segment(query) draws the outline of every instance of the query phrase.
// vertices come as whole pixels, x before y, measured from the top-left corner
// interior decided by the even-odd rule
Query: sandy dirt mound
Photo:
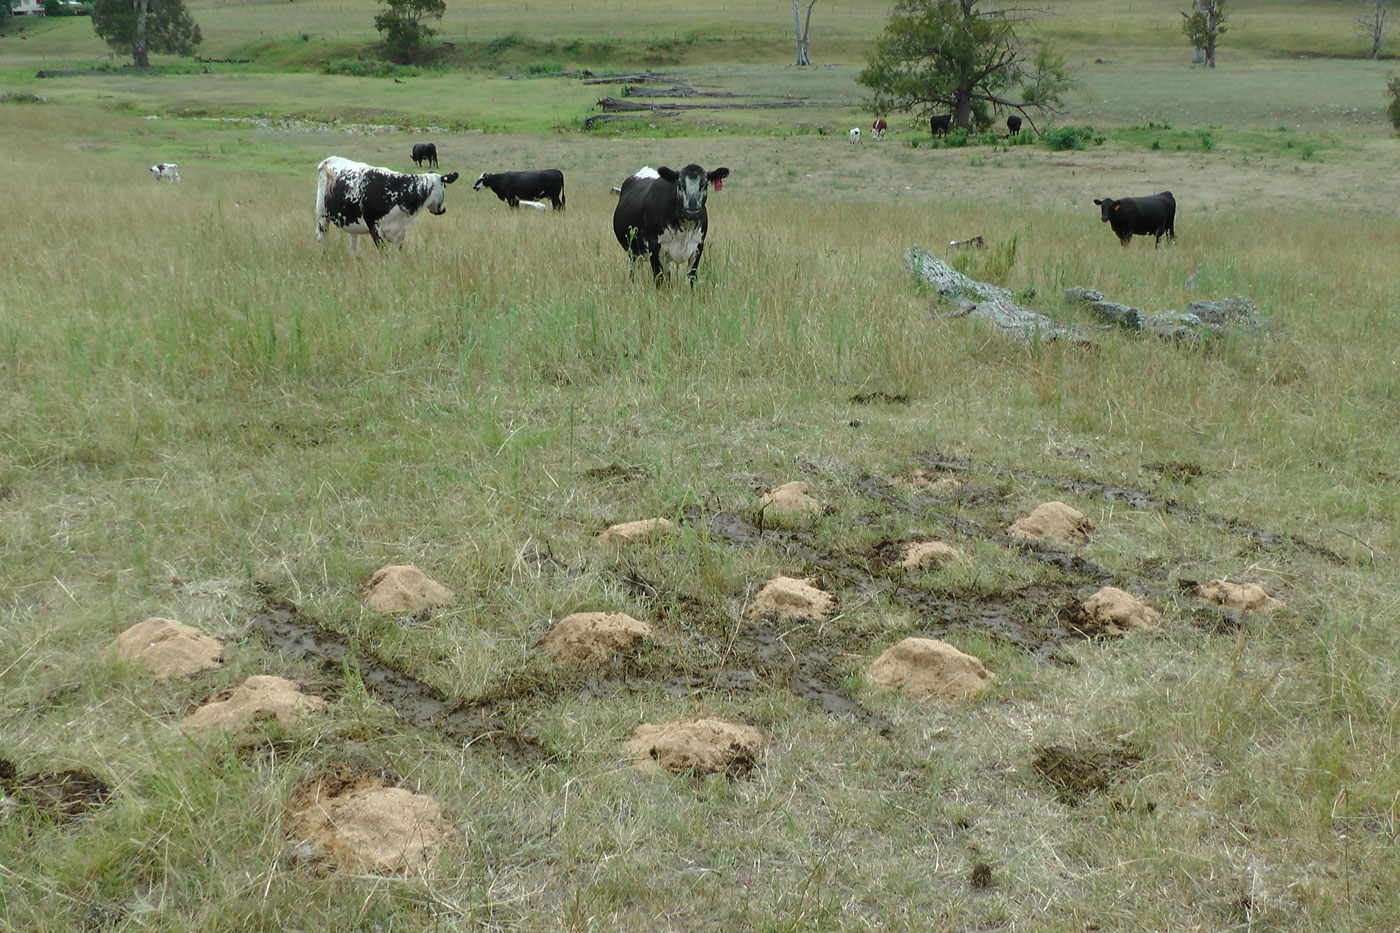
[[[289,801],[289,834],[299,843],[306,855],[326,862],[330,867],[407,874],[431,872],[443,845],[444,827],[437,802],[430,797],[392,786],[380,778],[342,767],[307,781],[294,791]]]
[[[1081,606],[1088,621],[1096,630],[1118,635],[1133,630],[1154,628],[1163,617],[1160,611],[1144,603],[1126,591],[1110,586],[1105,586],[1082,602]]]
[[[810,496],[808,483],[799,481],[794,481],[774,487],[762,496],[759,503],[760,508],[764,515],[802,519],[820,516],[825,512],[827,506]]]
[[[561,620],[543,640],[542,645],[560,658],[583,663],[599,663],[609,660],[615,653],[631,651],[643,639],[651,636],[653,630],[646,623],[619,612],[586,612],[572,614]]]
[[[802,579],[780,576],[767,582],[754,598],[744,613],[746,618],[757,618],[771,615],[779,618],[804,621],[820,621],[830,616],[835,610],[836,602],[833,596],[816,587],[816,582],[813,578]]]
[[[1200,584],[1198,590],[1201,597],[1218,605],[1238,611],[1254,611],[1270,613],[1282,608],[1286,603],[1272,597],[1259,585],[1250,583],[1238,584],[1225,580],[1218,580]]]
[[[676,527],[674,523],[665,518],[653,518],[615,524],[598,534],[597,540],[604,544],[626,545],[648,540],[672,532]]]
[[[906,570],[937,569],[951,562],[960,556],[957,549],[943,542],[935,541],[912,542],[904,546],[901,562],[901,566]]]
[[[284,724],[294,723],[302,714],[324,709],[327,705],[320,697],[304,694],[294,682],[275,676],[255,675],[247,678],[242,684],[213,698],[182,721],[182,725],[196,730],[222,728],[238,731],[259,720],[274,719]]]
[[[194,628],[173,620],[153,616],[132,626],[118,636],[112,648],[119,659],[140,663],[147,668],[160,680],[187,678],[202,671],[220,667],[223,648],[222,642]]]
[[[881,688],[901,690],[917,699],[932,698],[954,700],[981,692],[995,678],[978,658],[968,655],[941,641],[913,637],[905,639],[882,653],[867,669],[868,677]]]
[[[1093,524],[1084,514],[1062,502],[1052,501],[1040,505],[1029,514],[1013,523],[1007,531],[1011,536],[1026,539],[1040,539],[1047,538],[1066,545],[1081,545],[1087,543]]]
[[[637,760],[638,767],[647,770],[657,766],[672,773],[694,772],[744,774],[751,770],[762,750],[764,741],[761,733],[751,726],[704,718],[655,724],[643,723],[634,728],[624,742],[624,752]]]
[[[433,580],[414,565],[388,565],[375,572],[365,587],[364,600],[369,607],[381,613],[412,613],[431,608],[451,605],[456,600],[453,591]]]
[[[922,469],[916,469],[912,473],[902,476],[896,477],[896,481],[920,490],[947,491],[956,491],[962,489],[965,481],[955,476],[947,473],[932,472]]]

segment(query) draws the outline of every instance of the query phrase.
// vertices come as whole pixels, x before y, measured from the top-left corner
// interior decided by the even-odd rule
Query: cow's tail
[[[329,190],[334,180],[333,174],[328,166],[330,157],[318,164],[317,171],[318,179],[317,188],[315,232],[317,241],[321,244],[323,251],[325,247],[325,238],[328,226],[328,216],[326,207]]]

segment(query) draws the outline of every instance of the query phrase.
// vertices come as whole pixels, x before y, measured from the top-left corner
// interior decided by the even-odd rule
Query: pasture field
[[[392,80],[298,71],[294,46],[368,40],[372,3],[193,4],[213,57],[256,57],[251,65],[33,78],[54,56],[77,72],[106,57],[82,21],[43,24],[0,42],[0,95],[0,194],[10,233],[0,267],[0,931],[554,930],[1380,930],[1400,928],[1400,592],[1393,567],[1400,544],[1400,290],[1395,137],[1377,118],[1386,64],[1331,58],[1350,46],[1335,3],[1244,3],[1214,76],[1186,68],[1170,6],[1060,2],[1046,31],[1082,61],[1081,88],[1061,123],[1096,126],[1103,142],[1059,153],[1037,144],[930,148],[926,131],[893,120],[888,141],[849,146],[843,128],[867,121],[853,77],[885,5],[818,6],[813,29],[829,28],[844,57],[807,75],[788,67],[790,17],[762,33],[758,6],[723,4],[714,24],[625,4],[480,5],[471,35],[617,42],[599,68],[662,67],[698,85],[803,98],[794,109],[713,113],[583,132],[597,89],[572,79],[435,68]],[[326,867],[296,836],[290,806],[304,782],[340,769],[372,774],[436,800],[447,827],[440,856],[408,875]],[[462,178],[398,250],[351,257],[339,230],[323,255],[313,237],[314,164],[333,153],[407,170],[409,146],[429,137]],[[711,235],[695,289],[630,280],[610,227],[611,186],[641,165],[695,162],[734,173],[710,199]],[[1092,334],[1093,346],[1016,342],[946,308],[903,267],[914,244]],[[728,775],[640,771],[621,746],[638,723],[701,717],[746,723],[763,733],[763,752]],[[1061,295],[1077,284],[1151,312],[1242,294],[1269,326],[1190,347],[1105,327]],[[921,702],[877,687],[864,672],[881,652],[910,635],[943,639],[984,661],[996,680],[975,699]],[[326,712],[241,733],[187,734],[178,721],[254,673],[288,676],[330,703]],[[181,620],[225,641],[221,668],[166,682],[107,653],[117,634],[151,615]],[[624,611],[654,628],[638,652],[591,667],[569,666],[539,648],[555,621],[578,611]],[[1177,195],[1177,243],[1120,248],[1091,199],[1169,189]],[[511,211],[470,180],[527,163],[566,171],[566,212]],[[360,598],[377,568],[412,563],[455,591],[451,606],[381,615]],[[748,618],[745,607],[778,574],[811,578],[838,601],[824,622]],[[1084,629],[1075,605],[1106,583],[1131,591],[1164,613],[1156,628],[1120,635]],[[1053,499],[1093,520],[1088,544],[1030,548],[1005,535],[1010,522]],[[72,769],[111,788],[90,811],[70,819],[23,789],[22,777]],[[1193,580],[1256,582],[1287,604],[1273,614],[1228,612],[1196,598]],[[803,521],[761,515],[758,495],[797,479],[828,509]],[[904,572],[890,559],[903,543],[938,538],[963,554],[943,569]],[[671,518],[676,533],[622,550],[595,541],[612,522]],[[666,62],[645,51],[680,32],[721,38],[683,42]],[[178,161],[182,183],[153,184],[147,165]],[[977,234],[987,249],[950,254],[943,245]],[[468,10],[450,6],[447,32],[466,36]]]

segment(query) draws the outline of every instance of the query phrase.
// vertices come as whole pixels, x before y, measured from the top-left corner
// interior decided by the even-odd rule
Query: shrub
[[[965,147],[968,142],[968,133],[967,129],[960,127],[954,127],[947,131],[942,144],[946,148],[958,148]]]
[[[1400,77],[1392,73],[1388,79],[1386,91],[1389,101],[1386,111],[1387,116],[1395,129],[1400,132]]]
[[[1102,144],[1105,138],[1102,134],[1097,134],[1091,126],[1076,127],[1069,126],[1063,127],[1047,128],[1041,138],[1048,148],[1056,151],[1084,149],[1090,143],[1097,145]]]

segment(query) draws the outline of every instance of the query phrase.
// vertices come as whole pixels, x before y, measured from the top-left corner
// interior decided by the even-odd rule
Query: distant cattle
[[[549,169],[536,171],[517,171],[498,173],[483,173],[472,186],[475,191],[484,187],[492,191],[512,208],[516,208],[525,200],[537,201],[548,197],[555,211],[565,208],[564,175],[559,169]]]
[[[711,185],[718,191],[730,170],[724,166],[708,172],[699,165],[691,163],[678,172],[669,168],[644,168],[623,181],[613,219],[614,235],[629,255],[631,268],[644,256],[649,258],[654,278],[659,287],[664,276],[663,259],[671,263],[687,265],[687,277],[693,286],[708,230],[707,196]]]
[[[1106,198],[1101,200],[1095,199],[1093,203],[1101,207],[1101,221],[1108,222],[1124,248],[1128,245],[1133,235],[1155,235],[1154,246],[1159,244],[1163,234],[1175,241],[1174,222],[1176,203],[1170,191],[1164,191],[1152,196],[1118,199]]]
[[[1017,136],[1021,131],[1023,119],[1020,115],[1009,115],[1007,119],[1008,136]]]
[[[458,172],[442,175],[436,173],[408,174],[332,156],[318,164],[318,186],[316,210],[316,236],[324,252],[326,231],[332,223],[349,234],[351,252],[357,254],[359,237],[367,233],[377,247],[386,241],[402,246],[403,237],[425,209],[435,215],[445,214],[445,187],[458,179]]]
[[[435,143],[418,143],[413,145],[411,157],[415,164],[421,168],[425,162],[432,168],[438,168],[438,157]]]
[[[941,136],[946,135],[952,124],[952,114],[946,114],[944,115],[933,115],[930,120],[931,132],[934,136]]]
[[[179,182],[180,178],[177,164],[173,163],[158,163],[150,167],[150,171],[155,181],[160,181]]]
[[[876,139],[883,139],[883,137],[888,125],[884,117],[877,117],[872,124],[872,136]]]
[[[855,144],[860,142],[861,134],[860,128],[856,127],[849,130],[848,136],[851,144]]]

